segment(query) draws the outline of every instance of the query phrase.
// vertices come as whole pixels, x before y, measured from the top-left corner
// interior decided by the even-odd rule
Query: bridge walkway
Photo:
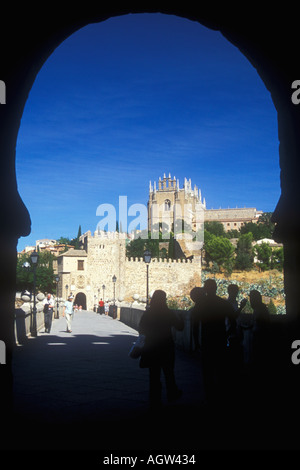
[[[249,382],[241,382],[238,389],[234,389],[229,402],[228,397],[212,406],[205,405],[199,353],[192,354],[176,349],[175,373],[178,386],[184,393],[177,402],[168,403],[164,393],[162,409],[153,414],[148,409],[148,369],[139,369],[139,362],[128,357],[128,351],[138,335],[136,331],[118,320],[89,311],[75,313],[71,333],[66,332],[65,318],[54,319],[50,335],[39,331],[38,337],[29,339],[21,346],[15,346],[13,361],[14,393],[14,414],[7,448],[15,450],[73,451],[82,450],[109,452],[123,450],[132,454],[137,451],[159,451],[169,449],[178,452],[193,452],[202,450],[271,449],[295,444],[290,436],[284,441],[280,429],[286,429],[286,412],[280,422],[279,410],[280,400],[276,394],[276,384],[272,389],[274,393],[266,397],[260,385],[249,388]]]
[[[148,412],[148,369],[139,369],[139,362],[128,357],[129,350],[138,335],[136,331],[118,320],[89,311],[83,311],[75,314],[72,326],[72,333],[66,333],[66,323],[63,317],[53,320],[50,334],[39,332],[37,338],[29,338],[24,345],[16,346],[13,361],[14,391],[14,405],[16,428],[23,431],[19,446],[25,446],[66,446],[65,439],[61,440],[62,428],[72,430],[72,437],[69,444],[71,448],[92,447],[103,444],[114,447],[143,446],[149,443],[128,441],[128,432],[136,423],[139,427],[142,421],[154,418]],[[183,392],[182,398],[175,403],[168,404],[165,395],[161,418],[163,427],[167,425],[173,415],[178,426],[183,414],[187,421],[193,416],[188,411],[201,405],[203,394],[199,360],[186,353],[177,350],[175,371],[178,385]],[[26,425],[35,422],[35,438],[31,433],[29,441],[26,437]],[[153,436],[159,447],[163,443],[158,437],[162,429],[157,421],[158,426],[157,433]],[[52,432],[54,438],[44,439],[42,429]],[[185,432],[179,428],[175,439],[181,441]],[[142,438],[138,435],[137,441]]]

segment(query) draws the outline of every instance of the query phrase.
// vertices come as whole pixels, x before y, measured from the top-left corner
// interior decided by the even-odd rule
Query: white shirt
[[[66,301],[64,305],[65,307],[65,312],[69,314],[72,314],[73,306],[73,302],[67,301]]]
[[[49,304],[49,308],[54,308],[54,301],[51,295],[50,299],[46,298],[46,300],[45,298],[43,302],[44,306],[45,304]]]

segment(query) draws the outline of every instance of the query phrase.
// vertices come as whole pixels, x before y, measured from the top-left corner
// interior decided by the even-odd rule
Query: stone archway
[[[86,294],[85,294],[82,292],[78,292],[75,297],[74,301],[74,305],[78,304],[78,308],[80,305],[84,311],[85,310],[87,309],[87,303]]]
[[[61,42],[77,30],[91,23],[103,21],[113,16],[133,13],[156,12],[180,16],[200,23],[207,27],[221,32],[225,38],[237,47],[253,65],[270,93],[278,115],[279,150],[281,174],[281,196],[274,213],[274,221],[277,225],[276,230],[276,239],[284,243],[285,257],[285,285],[287,314],[293,323],[294,340],[299,332],[300,312],[298,297],[300,281],[300,248],[298,238],[300,226],[299,210],[300,192],[299,177],[300,171],[300,107],[292,103],[292,83],[300,77],[297,68],[297,6],[293,6],[292,15],[288,5],[282,5],[278,11],[272,11],[272,21],[268,9],[256,10],[254,6],[244,11],[231,11],[226,4],[223,11],[221,6],[188,5],[172,6],[160,4],[154,8],[118,7],[100,4],[86,5],[75,11],[51,8],[47,12],[47,16],[39,17],[35,7],[26,4],[24,12],[18,6],[18,15],[10,5],[2,6],[2,14],[5,21],[0,33],[1,42],[4,46],[1,61],[1,80],[6,84],[6,104],[0,106],[0,190],[1,236],[0,253],[0,291],[1,295],[0,314],[0,340],[4,341],[7,347],[7,367],[0,369],[0,381],[8,386],[1,388],[1,403],[8,403],[11,384],[11,355],[14,342],[14,311],[16,252],[17,241],[20,236],[27,236],[30,232],[30,216],[18,192],[15,170],[15,150],[18,132],[23,111],[29,92],[40,69],[49,56]],[[278,28],[285,34],[278,34]]]

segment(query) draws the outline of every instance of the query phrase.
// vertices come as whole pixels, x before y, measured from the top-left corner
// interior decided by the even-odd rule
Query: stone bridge
[[[136,328],[138,322],[137,313],[132,310],[120,314],[126,324],[119,319],[89,311],[75,313],[71,334],[66,332],[66,326],[64,317],[53,320],[51,332],[47,334],[41,329],[35,338],[28,338],[15,346],[13,357],[14,407],[12,426],[6,445],[8,449],[53,451],[57,450],[72,451],[76,450],[105,452],[116,449],[126,452],[170,449],[187,452],[211,449],[251,449],[294,445],[290,435],[287,443],[281,434],[286,416],[280,413],[281,396],[280,379],[276,377],[274,389],[263,400],[263,411],[260,406],[261,400],[256,383],[252,383],[252,376],[246,373],[237,388],[212,407],[205,403],[201,372],[201,357],[199,352],[191,352],[185,345],[183,338],[177,340],[175,373],[178,385],[183,392],[182,398],[171,404],[167,402],[165,395],[162,409],[154,415],[148,412],[148,369],[139,369],[139,362],[128,357],[128,351],[138,335]]]

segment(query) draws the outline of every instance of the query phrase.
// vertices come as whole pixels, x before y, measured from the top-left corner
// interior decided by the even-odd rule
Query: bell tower
[[[177,219],[185,220],[190,226],[192,230],[196,230],[197,224],[197,207],[201,206],[202,209],[205,209],[205,200],[202,202],[200,189],[195,185],[193,189],[191,179],[185,178],[183,188],[180,188],[179,180],[175,176],[172,178],[170,172],[167,178],[165,173],[163,178],[159,177],[158,186],[150,181],[149,188],[148,213],[148,231],[154,232],[159,230],[159,223],[164,224],[164,228],[169,231],[174,230],[174,224]]]

